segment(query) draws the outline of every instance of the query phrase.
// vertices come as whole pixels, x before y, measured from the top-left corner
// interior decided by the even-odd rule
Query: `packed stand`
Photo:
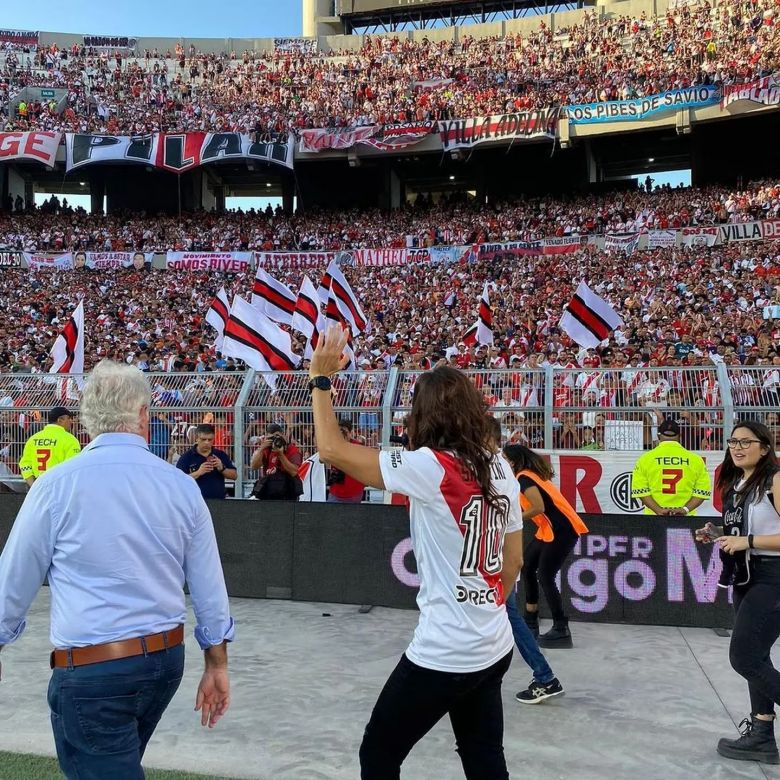
[[[308,211],[291,217],[269,207],[264,212],[192,213],[179,217],[141,214],[90,215],[54,197],[41,208],[24,211],[21,199],[6,202],[0,213],[0,248],[32,252],[41,251],[297,251],[466,245],[562,236],[645,232],[649,230],[703,226],[777,218],[780,214],[780,181],[757,182],[740,189],[713,187],[702,189],[654,188],[650,178],[642,188],[626,192],[557,199],[546,197],[480,207],[458,196],[433,202],[432,196],[419,195],[413,205],[397,211]]]
[[[707,3],[681,5],[659,18],[620,16],[599,18],[595,11],[586,11],[580,25],[550,30],[543,20],[532,34],[478,39],[464,34],[458,43],[400,40],[388,37],[366,37],[361,50],[320,53],[258,52],[206,54],[178,45],[174,51],[146,51],[142,55],[51,45],[34,52],[0,51],[0,120],[7,130],[39,129],[111,134],[226,130],[263,133],[317,127],[341,127],[480,116],[534,108],[635,98],[696,85],[747,82],[780,68],[777,27],[777,6],[774,0],[737,0],[711,6]],[[67,90],[67,107],[59,114],[56,102],[35,101],[12,108],[10,100],[25,86],[58,87]]]

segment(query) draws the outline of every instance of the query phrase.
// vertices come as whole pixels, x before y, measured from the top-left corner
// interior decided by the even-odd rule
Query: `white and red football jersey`
[[[501,577],[505,533],[522,530],[522,517],[519,502],[520,488],[508,463],[500,454],[496,456],[491,467],[498,503],[496,508],[488,505],[475,481],[464,477],[457,458],[449,453],[423,448],[413,451],[392,450],[380,453],[380,467],[386,489],[409,497],[411,538],[420,580],[417,602],[420,610],[420,619],[406,654],[410,661],[422,667],[447,672],[467,672],[485,669],[504,657],[513,648],[513,637],[506,613]]]

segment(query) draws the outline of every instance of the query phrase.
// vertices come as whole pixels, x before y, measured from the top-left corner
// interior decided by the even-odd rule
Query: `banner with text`
[[[631,254],[638,249],[640,234],[606,234],[604,242],[604,251],[621,251],[627,254]]]
[[[149,165],[179,173],[214,162],[234,160],[255,160],[293,168],[294,140],[292,135],[287,133],[275,134],[259,137],[232,132],[218,133],[193,132],[178,134],[155,133],[138,136],[112,136],[108,135],[66,134],[67,171],[73,170],[89,164],[108,163],[131,163]]]
[[[251,270],[253,252],[230,252],[226,253],[214,252],[179,252],[169,251],[166,255],[166,268],[173,270],[183,270],[207,272],[243,273]]]
[[[0,49],[3,48],[3,44],[10,44],[20,47],[33,48],[37,48],[39,40],[39,32],[35,31],[31,31],[0,29]]]
[[[0,250],[0,268],[22,268],[23,252],[6,250]]]
[[[84,47],[95,49],[126,50],[128,51],[136,49],[137,41],[136,37],[122,36],[83,35]]]
[[[590,513],[641,514],[644,506],[631,496],[631,479],[634,466],[642,452],[613,450],[583,454],[562,454],[557,451],[541,451],[549,460],[555,471],[553,481],[567,499],[579,512]],[[715,473],[723,458],[722,453],[710,452],[699,452],[706,464],[713,484]],[[715,502],[707,501],[698,508],[697,515],[720,515],[721,503],[716,497]]]
[[[38,131],[34,132],[10,132],[0,133],[0,162],[7,160],[17,160],[26,159],[43,163],[49,167],[54,167],[62,133],[46,131]]]
[[[317,38],[293,37],[278,37],[273,39],[274,51],[282,53],[309,54],[313,54],[317,52],[318,48],[318,43]]]
[[[703,85],[635,99],[568,106],[565,110],[570,124],[576,125],[606,122],[643,120],[664,112],[691,107],[695,108],[718,104],[721,95],[715,86]]]
[[[45,253],[24,253],[25,262],[28,268],[35,270],[45,269],[60,270],[103,270],[135,268],[137,270],[147,270],[151,268],[154,252],[93,252],[75,251],[56,255]]]
[[[667,248],[675,246],[677,242],[677,230],[653,230],[648,232],[647,237],[647,249],[651,250],[661,248]]]
[[[310,269],[319,268],[324,269],[343,252],[327,251],[320,252],[313,251],[309,252],[255,252],[256,266],[268,269]]]
[[[716,225],[706,227],[692,227],[684,228],[680,231],[681,235],[681,243],[685,246],[714,246],[718,240],[719,229]]]
[[[780,105],[780,71],[752,82],[731,85],[724,87],[721,108],[725,109],[733,103],[744,101],[766,106],[775,106]]]
[[[556,107],[542,110],[464,119],[442,120],[438,122],[438,130],[444,149],[471,148],[480,144],[495,141],[523,141],[538,138],[555,138],[557,133],[557,124],[560,110]]]
[[[318,152],[326,150],[344,150],[359,145],[364,145],[380,151],[390,151],[399,150],[417,143],[435,131],[436,122],[413,122],[382,125],[369,125],[352,129],[340,128],[318,128],[299,131],[299,152]]]

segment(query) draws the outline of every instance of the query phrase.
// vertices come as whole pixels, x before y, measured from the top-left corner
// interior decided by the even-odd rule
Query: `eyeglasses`
[[[731,438],[726,440],[727,446],[731,449],[739,448],[740,449],[748,449],[752,443],[757,443],[761,444],[761,440],[751,439],[741,439]]]

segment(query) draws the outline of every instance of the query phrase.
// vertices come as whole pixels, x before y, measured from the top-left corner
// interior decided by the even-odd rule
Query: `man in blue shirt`
[[[151,391],[146,377],[137,368],[104,360],[94,369],[84,389],[80,415],[92,440],[80,455],[43,474],[31,487],[0,557],[0,647],[18,639],[24,630],[26,614],[46,575],[51,595],[52,676],[47,693],[59,763],[68,780],[104,780],[108,778],[143,778],[141,762],[147,744],[181,681],[184,666],[183,625],[187,616],[183,585],[188,585],[196,618],[195,637],[204,651],[205,667],[195,699],[203,725],[213,726],[230,707],[227,644],[235,635],[209,509],[193,481],[151,453],[147,445]]]
[[[204,423],[196,426],[196,443],[192,448],[183,453],[177,462],[176,467],[194,479],[200,489],[203,498],[216,499],[224,499],[226,495],[225,479],[236,479],[237,473],[235,466],[227,454],[223,451],[214,447],[215,430],[213,425]]]

